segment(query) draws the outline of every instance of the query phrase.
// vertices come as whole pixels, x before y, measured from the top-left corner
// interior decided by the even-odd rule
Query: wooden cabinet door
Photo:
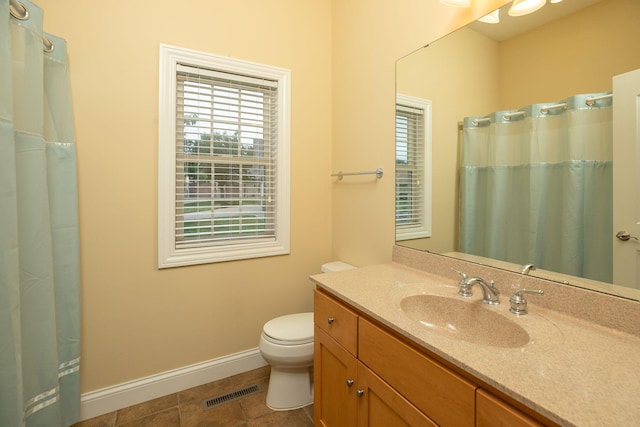
[[[438,424],[445,427],[473,427],[475,419],[475,391],[477,386],[444,366],[389,334],[377,326],[361,317],[359,321],[359,334],[358,349],[359,359],[371,369],[387,383],[408,399],[414,405]]]
[[[437,426],[436,424],[365,366],[359,362],[357,368],[356,394],[358,398],[358,427],[400,427]]]
[[[502,400],[481,389],[476,389],[476,427],[541,427],[543,425]]]
[[[357,422],[356,379],[357,373],[357,362],[354,356],[347,351],[320,328],[316,324],[314,332],[314,426],[333,427],[355,427]]]

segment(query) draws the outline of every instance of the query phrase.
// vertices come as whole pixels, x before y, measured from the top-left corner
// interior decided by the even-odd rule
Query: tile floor
[[[268,366],[142,403],[75,424],[71,427],[218,427],[264,427],[268,426],[297,427],[313,426],[313,404],[301,409],[289,411],[272,411],[265,404],[266,393],[268,384],[269,368]],[[207,409],[203,408],[203,401],[258,383],[263,391]]]

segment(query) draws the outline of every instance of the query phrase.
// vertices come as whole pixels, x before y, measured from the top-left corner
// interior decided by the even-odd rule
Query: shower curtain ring
[[[28,20],[30,15],[29,16],[29,11],[24,5],[24,4],[17,0],[10,0],[10,13],[15,19],[22,20]]]
[[[43,37],[43,51],[46,53],[50,53],[54,51],[55,50],[55,46],[54,44],[48,37],[44,36]]]

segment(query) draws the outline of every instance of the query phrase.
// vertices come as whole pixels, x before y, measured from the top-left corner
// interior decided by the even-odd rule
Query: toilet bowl
[[[313,337],[313,312],[281,316],[271,320],[264,325],[259,347],[262,356],[271,367],[269,383],[266,400],[267,406],[274,410],[283,410],[296,409],[313,403],[313,392],[312,371],[314,346]]]
[[[297,409],[313,403],[313,364],[314,348],[313,333],[314,327],[313,312],[306,312],[286,315],[275,318],[264,324],[260,340],[259,347],[262,356],[271,367],[269,383],[266,400],[266,405],[273,410],[288,410]],[[346,263],[338,261],[325,264],[321,267],[324,273],[356,268]]]

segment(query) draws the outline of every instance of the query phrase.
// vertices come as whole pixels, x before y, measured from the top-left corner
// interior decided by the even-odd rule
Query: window
[[[405,95],[398,94],[396,102],[396,199],[395,203],[396,221],[396,240],[404,240],[427,237],[431,237],[431,139],[430,135],[431,101]]]
[[[162,45],[160,49],[159,174],[158,209],[159,243],[159,268],[285,254],[289,252],[289,134],[290,74],[288,70]]]

